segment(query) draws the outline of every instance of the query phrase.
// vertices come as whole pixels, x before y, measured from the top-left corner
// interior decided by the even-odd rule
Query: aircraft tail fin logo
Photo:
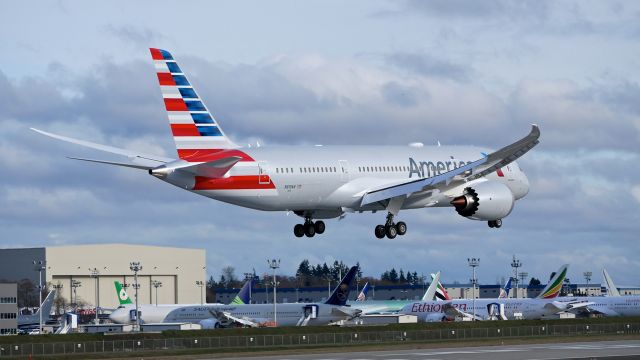
[[[432,283],[437,281],[436,286],[434,298],[428,300],[451,300],[451,298],[446,291],[444,286],[442,284],[439,279],[440,277],[440,272],[436,273],[438,274],[430,274],[432,279]]]
[[[325,304],[332,305],[342,306],[346,305],[351,286],[357,272],[358,268],[357,266],[352,266],[335,289]]]
[[[558,297],[563,285],[567,272],[568,265],[566,263],[558,270],[537,298],[541,298],[548,299]]]
[[[505,286],[501,289],[500,290],[499,298],[507,298],[509,297],[509,293],[511,289],[512,278],[510,276],[509,278],[505,284]]]
[[[200,156],[226,149],[238,148],[235,144],[226,136],[201,99],[173,57],[168,51],[154,48],[150,48],[151,55],[154,63],[166,110],[179,157],[187,161],[195,156]]]
[[[119,281],[114,281],[114,283],[119,302],[120,305],[132,304],[132,302],[123,286],[122,285]]]
[[[236,296],[231,302],[230,304],[240,305],[245,304],[249,304],[250,302],[250,289],[252,285],[252,280],[250,279],[245,282],[245,283],[239,292]]]
[[[362,289],[357,298],[356,301],[365,301],[369,288],[369,283],[367,282]]]

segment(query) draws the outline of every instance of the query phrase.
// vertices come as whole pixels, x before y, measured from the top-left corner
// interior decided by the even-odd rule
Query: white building
[[[139,292],[139,300],[141,304],[156,303],[156,290],[151,282],[156,280],[163,283],[157,290],[158,303],[199,303],[201,298],[201,289],[196,285],[196,281],[206,282],[205,249],[195,249],[122,244],[95,244],[83,245],[31,248],[0,249],[0,279],[7,281],[18,282],[23,279],[30,279],[37,287],[39,274],[33,262],[46,261],[41,277],[44,285],[61,287],[59,291],[66,303],[73,303],[73,289],[71,285],[73,280],[80,281],[80,286],[76,288],[78,303],[85,303],[90,307],[94,307],[97,293],[99,299],[98,306],[106,308],[115,308],[119,304],[114,285],[116,280],[129,285],[134,284],[134,275],[130,268],[130,263],[134,261],[140,262],[142,269],[138,274]],[[127,290],[133,302],[135,289],[131,285]],[[99,274],[97,278],[90,275],[95,268]]]

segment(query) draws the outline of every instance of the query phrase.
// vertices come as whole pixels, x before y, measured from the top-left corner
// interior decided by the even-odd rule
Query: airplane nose
[[[115,311],[113,311],[109,316],[109,318],[112,322],[116,323],[121,324],[123,323],[122,318],[123,320],[122,312],[120,309]]]

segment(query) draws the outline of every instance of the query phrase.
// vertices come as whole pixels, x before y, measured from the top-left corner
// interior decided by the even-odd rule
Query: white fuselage
[[[190,191],[218,200],[249,208],[271,211],[313,211],[313,218],[334,218],[348,211],[364,211],[385,210],[384,204],[375,203],[364,206],[360,205],[362,193],[369,189],[414,179],[433,177],[483,157],[490,150],[468,146],[412,147],[408,146],[276,146],[235,150],[247,156],[231,168],[222,179],[197,179],[195,188]],[[476,182],[495,180],[507,186],[517,201],[529,192],[529,184],[525,175],[515,162],[501,169],[501,177],[495,172],[482,178],[460,185],[441,185],[435,190],[414,193],[403,202],[402,209],[413,209],[436,206],[450,206],[451,198],[460,195],[465,187]],[[174,185],[184,188],[178,180]]]
[[[524,319],[541,319],[555,315],[562,311],[571,311],[571,304],[589,303],[588,308],[576,308],[580,312],[586,311],[605,314],[607,316],[640,316],[640,296],[622,296],[618,297],[560,297],[552,299],[534,299],[530,298],[520,299],[511,298],[503,299],[475,299],[475,315],[482,320],[490,318],[489,310],[492,304],[503,304],[504,312],[508,319],[514,319],[516,313],[521,314]],[[468,314],[474,314],[474,301],[467,299],[455,299],[457,300],[441,301],[417,302],[406,305],[400,312],[404,314],[416,315],[420,322],[440,321],[445,317],[445,305],[449,304],[461,311]]]
[[[244,318],[253,322],[261,323],[274,321],[274,304],[256,304],[234,305],[209,304],[197,305],[177,305],[166,305],[162,306],[144,305],[139,306],[140,317],[141,323],[198,323],[210,319],[217,319],[215,313],[220,312],[226,312],[237,318]],[[324,325],[347,318],[343,313],[332,311],[338,308],[350,309],[349,308],[319,303],[278,303],[277,308],[277,326],[295,326],[305,314],[305,307],[312,306],[317,306],[317,317],[309,319],[307,325]],[[115,323],[126,324],[131,323],[130,311],[135,311],[135,306],[128,305],[119,308],[110,315],[110,319]]]

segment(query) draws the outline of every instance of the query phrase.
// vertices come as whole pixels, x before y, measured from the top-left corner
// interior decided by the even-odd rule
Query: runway
[[[419,359],[430,360],[476,360],[481,359],[504,360],[516,359],[521,360],[583,359],[605,359],[609,358],[617,360],[628,359],[640,359],[640,340],[629,340],[627,341],[612,341],[541,344],[494,346],[426,349],[419,349],[388,351],[354,352],[338,353],[328,353],[301,355],[284,355],[252,357],[242,357],[245,359],[319,360],[415,360]],[[237,359],[237,357],[228,359]]]

